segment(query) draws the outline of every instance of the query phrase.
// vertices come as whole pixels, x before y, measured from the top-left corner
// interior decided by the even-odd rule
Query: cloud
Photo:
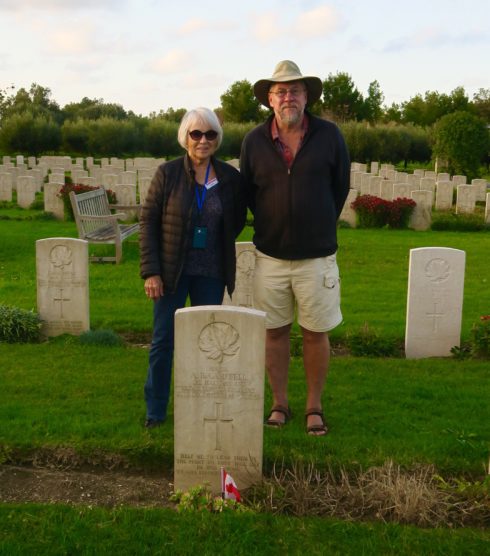
[[[77,28],[70,28],[72,29],[60,30],[49,33],[44,40],[44,45],[51,54],[58,53],[65,55],[78,55],[86,53],[92,49],[94,45],[92,39],[92,33],[89,29]]]
[[[187,21],[177,30],[177,34],[182,36],[186,36],[191,35],[198,31],[204,30],[204,29],[208,28],[209,24],[208,22],[202,19],[193,18]]]
[[[340,17],[334,8],[330,6],[324,5],[300,14],[293,26],[293,30],[303,38],[311,38],[322,37],[330,34],[339,28],[340,21]]]
[[[156,72],[162,74],[172,74],[179,73],[188,69],[190,65],[191,58],[188,52],[181,49],[174,49],[169,51],[166,55],[154,61],[151,65],[151,69]]]
[[[253,16],[253,27],[252,31],[254,36],[262,43],[267,43],[277,38],[282,34],[278,22],[278,17],[276,13],[272,12],[268,12],[257,16]]]
[[[125,1],[111,0],[30,0],[0,0],[0,9],[3,9],[15,12],[27,10],[36,10],[40,11],[59,10],[67,11],[76,10],[82,10],[94,8],[99,9],[110,9],[121,8],[121,4],[125,4]]]
[[[460,33],[448,33],[435,28],[425,28],[411,35],[396,38],[388,41],[382,49],[382,52],[391,53],[416,48],[429,48],[433,49],[449,47],[461,48],[460,47],[489,43],[490,39],[487,34],[481,31],[474,30],[470,30]]]

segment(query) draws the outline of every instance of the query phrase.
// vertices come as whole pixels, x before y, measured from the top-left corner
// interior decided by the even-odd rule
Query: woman
[[[192,305],[218,305],[222,303],[225,285],[229,294],[233,293],[235,278],[235,239],[245,224],[246,208],[239,172],[230,165],[213,157],[221,143],[223,132],[216,114],[207,108],[198,108],[185,113],[178,131],[178,141],[186,151],[185,156],[163,164],[158,168],[150,186],[140,219],[141,276],[145,281],[144,286],[147,297],[154,301],[153,337],[150,350],[148,374],[144,390],[147,409],[145,427],[152,428],[160,425],[165,419],[169,399],[174,345],[174,314],[177,309],[184,307],[188,294]]]

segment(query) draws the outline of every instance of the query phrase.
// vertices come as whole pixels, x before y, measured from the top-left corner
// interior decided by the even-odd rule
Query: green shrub
[[[99,329],[101,330],[88,331],[81,334],[79,338],[81,345],[95,345],[111,347],[114,346],[121,346],[123,342],[122,338],[113,331],[109,329]]]
[[[41,321],[39,317],[36,313],[18,308],[4,305],[0,305],[0,342],[15,343],[38,342],[40,338]]]
[[[407,228],[410,216],[416,204],[412,199],[402,198],[398,198],[392,201],[388,201],[372,195],[360,195],[355,201],[351,203],[351,206],[356,212],[359,227],[364,228],[381,228],[387,225],[393,228]]]
[[[394,338],[386,337],[382,337],[377,331],[372,329],[366,323],[356,332],[350,333],[346,335],[346,343],[353,356],[380,357],[396,357],[401,355],[399,343]]]
[[[480,317],[480,321],[474,324],[471,330],[471,352],[474,357],[483,358],[490,358],[490,315]]]
[[[478,213],[458,214],[447,211],[438,211],[433,212],[432,219],[431,229],[438,231],[451,231],[470,232],[490,230],[490,226],[484,222],[483,215]]]

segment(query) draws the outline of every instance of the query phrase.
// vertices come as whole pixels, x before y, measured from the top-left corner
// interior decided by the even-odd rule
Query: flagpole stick
[[[224,472],[224,468],[222,465],[220,469],[221,473],[221,494],[223,501],[225,498],[225,487]]]

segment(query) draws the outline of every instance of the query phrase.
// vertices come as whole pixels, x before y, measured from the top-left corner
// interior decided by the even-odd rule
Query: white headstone
[[[416,230],[425,230],[429,229],[431,225],[432,195],[431,191],[420,190],[411,192],[411,198],[417,203],[411,215],[409,223],[409,228]]]
[[[361,179],[360,186],[360,194],[363,195],[369,195],[370,193],[370,180],[372,176],[370,173],[362,173],[361,176],[360,181]]]
[[[475,191],[474,186],[470,185],[458,185],[457,187],[456,214],[467,213],[473,213],[475,209]]]
[[[193,486],[209,483],[212,492],[221,493],[220,470],[222,466],[232,475],[240,490],[262,480],[264,378],[265,350],[265,313],[254,309],[220,306],[204,306],[177,310],[175,317],[174,410],[174,489],[187,490]]]
[[[406,183],[394,183],[393,188],[393,199],[402,198],[411,198],[411,188],[410,184]]]
[[[486,224],[490,224],[490,193],[487,193],[486,196],[485,215],[485,222]]]
[[[463,298],[465,262],[465,251],[442,247],[410,249],[405,346],[406,358],[417,358],[449,356],[451,348],[460,345],[461,322]]]
[[[478,179],[476,178],[472,180],[471,184],[475,189],[475,200],[478,201],[485,201],[486,197],[487,187],[487,183],[486,179]]]
[[[137,180],[137,172],[133,171],[126,171],[121,173],[120,178],[120,184],[127,185],[132,185],[136,186]]]
[[[437,174],[437,180],[438,182],[442,182],[451,181],[450,173],[442,172]]]
[[[30,176],[21,176],[17,178],[17,203],[20,207],[24,208],[28,208],[34,202],[37,189],[34,177]]]
[[[379,162],[377,161],[372,161],[370,165],[370,170],[371,174],[376,175],[378,175],[379,169]]]
[[[452,180],[453,184],[458,185],[463,185],[467,184],[467,176],[461,175],[454,175],[452,178]]]
[[[391,201],[394,197],[393,196],[393,187],[394,185],[392,180],[383,179],[380,185],[380,197],[385,200]]]
[[[380,193],[381,183],[383,180],[383,178],[379,176],[371,176],[370,180],[369,181],[369,194],[378,197],[380,197]]]
[[[55,336],[66,333],[78,335],[90,329],[89,318],[88,248],[88,241],[70,238],[48,238],[36,241],[37,295],[37,306],[39,315],[43,322],[42,331],[46,336]]]
[[[447,181],[443,182],[437,182],[436,187],[436,191],[435,210],[449,210],[452,208],[453,200],[453,194],[454,186],[452,182]]]
[[[64,173],[57,172],[49,174],[49,183],[65,183],[65,175]]]
[[[53,214],[57,219],[62,220],[64,219],[64,206],[63,201],[58,195],[63,185],[54,183],[44,184],[44,208],[45,212],[49,212]]]
[[[5,201],[12,202],[12,174],[5,172],[0,173],[0,201]]]
[[[138,183],[139,195],[139,202],[140,204],[144,204],[151,182],[151,178],[140,178]]]
[[[236,272],[235,289],[231,298],[225,291],[223,305],[229,305],[253,308],[254,299],[253,298],[253,280],[255,265],[255,260],[256,254],[253,242],[238,242],[235,244],[236,258]]]
[[[357,224],[356,218],[356,214],[355,210],[351,207],[351,203],[355,201],[359,195],[359,191],[354,189],[350,189],[346,200],[338,220],[348,223],[352,228],[355,228]]]

